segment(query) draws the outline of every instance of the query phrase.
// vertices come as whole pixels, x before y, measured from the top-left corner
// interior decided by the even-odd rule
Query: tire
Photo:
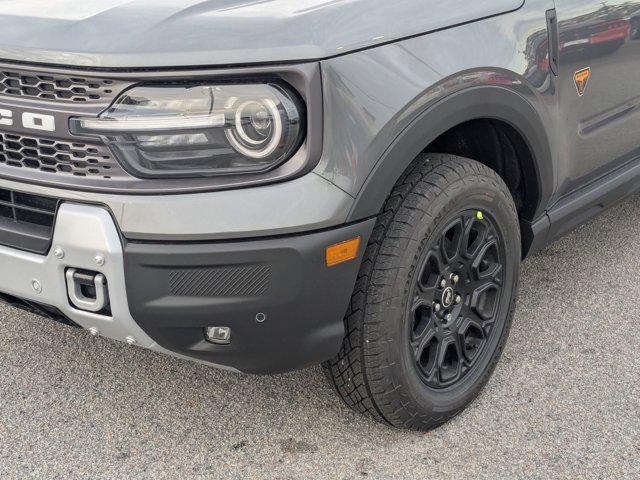
[[[346,334],[339,355],[323,364],[324,371],[335,390],[349,408],[395,427],[422,430],[433,429],[460,413],[478,395],[492,373],[506,342],[515,308],[519,277],[521,250],[518,216],[508,188],[494,171],[473,160],[442,154],[422,154],[412,164],[395,186],[379,216],[366,250],[345,321]],[[478,238],[495,245],[477,247],[482,251],[467,270],[467,253],[453,254],[457,244],[462,251],[473,252]],[[481,291],[479,277],[486,278],[487,271],[496,284]],[[453,302],[449,286],[462,292]],[[483,320],[489,312],[494,316],[491,324]],[[461,269],[457,284],[453,271],[456,267]],[[444,260],[453,257],[451,267],[445,267]],[[427,335],[433,337],[421,351]],[[431,292],[435,301],[429,304]]]

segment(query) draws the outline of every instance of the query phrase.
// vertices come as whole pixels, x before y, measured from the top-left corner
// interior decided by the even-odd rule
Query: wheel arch
[[[535,206],[522,222],[532,222],[542,216],[555,187],[555,172],[551,144],[544,122],[536,109],[526,97],[515,91],[501,86],[488,85],[471,87],[450,95],[417,114],[413,120],[398,134],[374,167],[357,195],[348,217],[349,222],[378,214],[397,181],[415,158],[443,134],[456,127],[470,121],[482,119],[496,120],[508,124],[522,137],[531,155],[531,165],[527,165],[524,173],[535,199]]]

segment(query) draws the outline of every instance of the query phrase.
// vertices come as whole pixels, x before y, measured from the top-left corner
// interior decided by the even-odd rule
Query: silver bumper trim
[[[77,324],[95,334],[182,358],[188,358],[169,351],[158,345],[136,324],[129,311],[125,284],[123,251],[120,237],[111,215],[105,208],[64,202],[60,207],[56,218],[52,246],[48,255],[44,256],[0,246],[0,291],[25,299],[55,307]],[[95,271],[103,274],[107,278],[112,316],[106,316],[73,308],[68,299],[65,275],[66,268],[72,268]]]

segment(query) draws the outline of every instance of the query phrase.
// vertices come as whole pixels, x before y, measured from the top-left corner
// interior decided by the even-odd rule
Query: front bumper
[[[108,210],[103,207],[66,202],[60,206],[56,218],[51,251],[46,255],[38,255],[0,246],[0,292],[53,308],[78,325],[97,334],[146,348],[208,363],[219,367],[254,373],[274,373],[298,368],[330,358],[339,350],[344,332],[342,319],[352,292],[364,247],[373,227],[373,220],[314,233],[245,241],[198,243],[136,243],[124,240]],[[70,304],[64,273],[70,268],[100,272],[107,278],[111,312],[93,313],[79,310]],[[325,247],[360,235],[362,240],[358,259],[328,269],[325,265]],[[229,326],[232,331],[231,344],[215,345],[203,340],[206,326]]]

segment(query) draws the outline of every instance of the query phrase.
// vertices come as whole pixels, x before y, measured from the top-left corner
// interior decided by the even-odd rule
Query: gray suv
[[[505,345],[514,313],[521,260],[640,188],[640,44],[636,30],[640,0],[396,0],[270,0],[64,1],[8,0],[0,4],[0,272],[2,300],[107,338],[240,372],[278,373],[322,362],[330,384],[349,407],[389,425],[424,430],[438,426],[467,407],[487,382]]]

